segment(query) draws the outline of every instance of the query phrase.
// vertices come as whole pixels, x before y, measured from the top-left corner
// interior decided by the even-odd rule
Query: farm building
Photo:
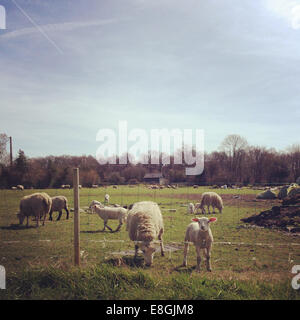
[[[167,179],[164,178],[162,174],[163,173],[146,173],[144,177],[144,181],[145,183],[156,184],[161,184],[159,185],[165,184],[167,183]]]

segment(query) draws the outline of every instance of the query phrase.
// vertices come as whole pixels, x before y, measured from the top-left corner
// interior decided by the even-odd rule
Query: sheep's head
[[[141,248],[142,251],[144,255],[144,260],[146,265],[150,267],[153,262],[153,257],[156,250],[155,249],[154,244],[150,243],[142,243]]]
[[[22,225],[24,221],[25,217],[22,213],[18,212],[17,215],[17,216],[19,220],[20,225]]]
[[[218,219],[214,217],[209,218],[203,217],[201,218],[193,218],[192,221],[197,222],[198,222],[200,230],[203,231],[208,231],[209,227],[210,229],[210,223],[213,222],[214,222]]]

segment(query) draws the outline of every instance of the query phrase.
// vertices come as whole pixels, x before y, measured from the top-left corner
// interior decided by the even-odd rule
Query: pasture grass
[[[80,213],[81,227],[81,268],[73,268],[73,211],[67,221],[64,212],[61,221],[46,221],[45,227],[35,228],[35,221],[30,221],[30,228],[20,227],[15,214],[22,196],[42,190],[28,190],[20,191],[0,190],[0,264],[6,268],[7,276],[7,290],[0,290],[0,298],[5,299],[299,299],[300,293],[292,289],[290,283],[292,277],[291,270],[292,266],[300,263],[300,238],[277,230],[245,227],[240,219],[271,207],[271,202],[251,202],[242,200],[244,196],[254,196],[261,191],[247,188],[238,190],[224,189],[212,190],[231,199],[225,206],[222,214],[214,214],[219,219],[211,226],[215,242],[212,252],[212,261],[213,273],[205,272],[204,263],[200,274],[195,272],[196,256],[194,247],[190,246],[187,268],[180,268],[183,256],[183,242],[186,227],[193,216],[187,213],[186,203],[199,199],[202,192],[210,190],[204,186],[198,188],[184,187],[176,189],[150,190],[142,186],[118,186],[117,190],[111,187],[94,189],[80,189],[80,207],[85,209],[93,199],[103,201],[105,193],[110,193],[110,202],[122,205],[144,200],[151,200],[159,203],[164,219],[165,229],[164,240],[167,251],[165,257],[161,257],[159,251],[155,254],[153,267],[148,268],[141,265],[142,257],[135,263],[132,258],[134,245],[129,239],[124,225],[118,233],[100,232],[103,227],[103,221],[96,215],[85,212]],[[51,196],[64,194],[69,200],[69,207],[73,208],[73,190],[42,189]],[[108,221],[109,226],[116,230],[118,221]],[[241,199],[235,199],[233,195],[239,195]],[[176,208],[176,212],[168,211]]]

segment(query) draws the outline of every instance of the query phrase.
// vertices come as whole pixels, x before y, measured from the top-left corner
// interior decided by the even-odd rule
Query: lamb
[[[19,190],[24,190],[24,186],[22,185],[18,185],[15,187]]]
[[[58,211],[59,213],[57,220],[58,221],[59,221],[62,215],[62,211],[63,209],[65,210],[67,215],[65,219],[69,219],[68,201],[65,196],[56,196],[51,198],[52,200],[52,204],[51,209],[49,213],[49,220],[52,221],[52,214],[54,211]]]
[[[145,264],[149,267],[153,262],[153,258],[155,250],[155,246],[154,242],[157,237],[160,242],[161,254],[164,257],[164,249],[162,235],[163,237],[164,229],[163,218],[159,207],[156,202],[146,201],[141,202],[134,203],[128,214],[127,223],[127,231],[128,231],[130,240],[135,241],[135,254],[134,259],[136,259],[139,246],[143,252]]]
[[[192,220],[193,222],[189,224],[186,230],[185,238],[184,253],[184,257],[182,266],[187,267],[187,256],[189,249],[189,242],[191,242],[195,245],[197,257],[197,272],[200,272],[201,257],[200,254],[201,249],[203,248],[206,259],[206,265],[207,271],[211,271],[211,261],[210,263],[212,245],[213,241],[213,236],[210,227],[210,223],[215,221],[218,219],[213,217],[209,219],[205,217],[200,218],[193,218]]]
[[[109,202],[110,197],[109,194],[105,194],[104,201],[105,204],[108,204]]]
[[[217,193],[213,192],[206,192],[202,194],[202,197],[201,202],[199,206],[196,206],[196,210],[200,209],[198,208],[202,209],[202,213],[205,214],[205,210],[204,206],[207,206],[208,210],[209,215],[210,213],[210,206],[214,207],[213,208],[213,213],[215,213],[215,208],[217,208],[221,214],[222,212],[223,207],[224,208],[222,199]]]
[[[99,205],[95,204],[91,206],[92,211],[99,215],[99,217],[103,219],[104,223],[104,227],[102,231],[104,231],[106,227],[112,232],[114,231],[106,224],[109,219],[114,220],[119,220],[119,225],[115,231],[113,232],[115,232],[119,231],[124,221],[125,223],[127,219],[127,209],[120,207],[102,207]]]
[[[43,226],[45,223],[46,215],[50,212],[52,203],[52,199],[51,198],[48,194],[44,193],[36,193],[29,195],[22,198],[20,202],[20,209],[18,214],[17,214],[20,224],[23,224],[25,217],[27,218],[27,222],[26,226],[29,227],[29,216],[34,216],[36,219],[36,226],[39,227],[39,221],[44,215]]]
[[[189,214],[193,214],[195,211],[195,207],[193,203],[189,203],[188,208],[188,212]]]
[[[100,202],[96,200],[93,200],[90,205],[89,208],[91,209],[93,205],[96,205],[94,204],[101,206],[99,207],[104,207],[104,205]]]

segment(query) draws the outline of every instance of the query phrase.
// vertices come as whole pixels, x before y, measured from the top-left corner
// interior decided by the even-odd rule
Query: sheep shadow
[[[140,256],[137,256],[135,259],[134,256],[122,256],[124,257],[111,258],[106,261],[106,263],[115,266],[127,266],[133,268],[138,268],[145,269],[150,268],[144,264],[144,258]]]
[[[173,267],[173,271],[180,273],[186,274],[190,274],[195,271],[197,266],[195,265],[196,266],[185,267],[181,265],[178,266],[174,268]]]
[[[0,230],[21,230],[35,228],[37,227],[33,225],[29,225],[28,227],[25,225],[16,224],[12,224],[9,226],[0,226]]]
[[[94,230],[80,231],[80,233],[94,234],[95,233],[109,233],[109,234],[118,232],[121,230],[115,230],[111,231],[107,230],[104,230],[100,229],[102,230]]]

